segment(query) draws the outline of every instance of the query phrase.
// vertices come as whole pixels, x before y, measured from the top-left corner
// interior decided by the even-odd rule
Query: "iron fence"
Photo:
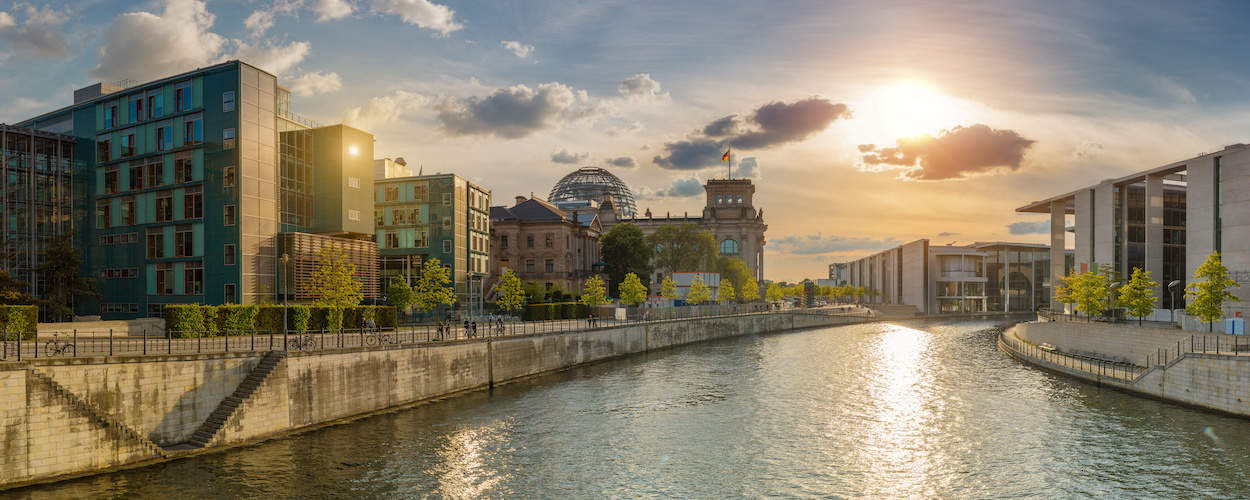
[[[1007,348],[1020,355],[1029,357],[1057,367],[1061,367],[1102,377],[1116,379],[1126,383],[1131,383],[1148,370],[1147,366],[1140,366],[1128,363],[1062,352],[1051,348],[1046,348],[1007,334],[1007,329],[1000,333],[1000,339]]]

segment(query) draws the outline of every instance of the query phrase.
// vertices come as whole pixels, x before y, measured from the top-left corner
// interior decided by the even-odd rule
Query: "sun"
[[[967,113],[963,101],[943,94],[926,83],[920,81],[904,80],[877,87],[867,92],[855,110],[865,140],[881,142],[923,134],[935,135],[944,129],[952,128],[960,124],[959,120]]]

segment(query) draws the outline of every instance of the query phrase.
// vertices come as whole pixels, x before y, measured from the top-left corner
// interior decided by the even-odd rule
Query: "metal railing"
[[[1126,383],[1132,383],[1149,369],[1145,366],[1140,366],[1128,363],[1062,352],[1052,348],[1048,349],[1008,334],[1008,330],[1003,330],[999,335],[1002,342],[1007,348],[1020,355],[1032,358],[1051,365],[1102,377],[1116,379]]]
[[[840,312],[816,309],[799,309],[750,311],[745,308],[728,306],[644,309],[633,319],[594,318],[535,321],[471,321],[439,325],[402,325],[392,328],[321,330],[303,332],[263,331],[228,332],[220,331],[173,332],[169,335],[149,335],[145,329],[139,336],[117,335],[111,330],[106,333],[73,331],[67,334],[35,334],[32,338],[18,341],[14,333],[0,333],[0,361],[19,361],[32,359],[95,356],[148,356],[270,351],[279,350],[304,352],[348,348],[386,348],[397,346],[539,334],[565,333],[667,321],[782,313],[828,317],[831,325],[853,323],[874,319],[868,312]]]

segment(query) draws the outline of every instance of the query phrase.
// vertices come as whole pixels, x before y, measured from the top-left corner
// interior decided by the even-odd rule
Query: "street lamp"
[[[290,278],[288,274],[290,259],[291,261],[289,254],[283,253],[280,259],[283,266],[282,287],[283,309],[283,324],[284,336],[288,329],[287,306],[288,289],[287,288],[287,280]]]
[[[1172,280],[1167,286],[1171,299],[1169,310],[1170,310],[1170,322],[1175,324],[1175,308],[1176,304],[1175,295],[1175,289],[1181,284],[1181,280]]]

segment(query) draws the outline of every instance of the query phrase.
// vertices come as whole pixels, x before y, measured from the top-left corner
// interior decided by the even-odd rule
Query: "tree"
[[[736,297],[734,287],[730,281],[722,279],[718,292],[717,301],[720,302],[730,302],[734,301]]]
[[[644,285],[636,274],[631,272],[626,274],[623,280],[619,286],[620,298],[622,303],[628,306],[636,305],[646,301],[647,297],[647,287]]]
[[[676,285],[671,276],[666,276],[661,285],[661,296],[670,301],[675,300],[676,298]]]
[[[359,305],[363,298],[362,290],[363,284],[355,278],[356,266],[346,260],[344,251],[337,247],[328,247],[318,252],[319,264],[313,275],[311,285],[316,304],[338,308]]]
[[[784,292],[778,284],[774,283],[769,283],[766,290],[766,297],[767,301],[772,302],[776,302],[780,300],[784,297]]]
[[[1154,312],[1156,299],[1155,291],[1160,285],[1151,278],[1151,273],[1135,267],[1128,282],[1120,289],[1119,298],[1120,302],[1132,316],[1138,317],[1140,327],[1144,316]]]
[[[44,262],[36,268],[36,274],[47,283],[47,291],[39,302],[48,316],[59,320],[74,313],[71,307],[74,298],[99,296],[93,279],[78,275],[82,262],[74,248],[69,235],[57,237],[44,251]]]
[[[723,284],[727,282],[731,284],[734,290],[740,291],[744,289],[746,282],[755,279],[745,262],[740,259],[726,256],[722,256],[717,259],[717,269],[721,276],[721,283]]]
[[[607,264],[606,271],[610,281],[613,285],[612,295],[621,295],[620,288],[628,274],[633,274],[637,277],[641,276],[640,281],[645,287],[649,284],[646,280],[652,273],[651,263],[653,246],[648,243],[645,235],[640,227],[631,223],[623,223],[615,226],[602,237],[601,244],[601,254],[603,261]]]
[[[601,276],[594,275],[585,282],[583,292],[579,300],[579,302],[589,307],[595,307],[599,305],[607,303],[605,285]]]
[[[28,292],[29,288],[29,284],[17,278],[3,269],[0,269],[0,305],[29,305],[34,304],[34,299]]]
[[[713,271],[716,265],[717,253],[716,242],[711,233],[694,224],[685,223],[676,225],[662,225],[646,240],[655,253],[654,262],[657,268],[673,272],[704,272]]]
[[[1240,288],[1239,284],[1230,278],[1228,269],[1223,265],[1219,251],[1209,255],[1195,273],[1195,281],[1186,285],[1185,295],[1187,302],[1185,310],[1187,314],[1208,323],[1209,331],[1213,331],[1213,323],[1224,317],[1223,308],[1224,301],[1240,302],[1237,296],[1228,291],[1229,288]]]
[[[509,313],[522,309],[525,298],[525,291],[520,280],[513,271],[512,269],[508,268],[504,272],[499,283],[496,288],[498,296],[495,302],[498,308]]]
[[[542,303],[548,300],[548,291],[546,287],[536,282],[523,282],[522,285],[526,300],[530,303]]]
[[[1072,292],[1075,299],[1078,310],[1086,313],[1088,319],[1103,313],[1108,308],[1107,299],[1110,294],[1110,280],[1108,275],[1094,271],[1081,273],[1076,277],[1075,287]]]
[[[697,305],[709,302],[712,298],[710,288],[703,282],[702,275],[696,274],[693,279],[685,299],[686,303],[693,305]]]
[[[1060,278],[1060,283],[1055,290],[1055,300],[1061,304],[1071,304],[1075,303],[1075,296],[1073,292],[1077,279],[1077,275],[1068,275]]]
[[[387,291],[387,304],[394,307],[399,311],[405,310],[414,303],[414,294],[413,290],[409,285],[405,277],[402,276],[391,279]]]
[[[455,292],[450,286],[449,272],[437,258],[431,258],[423,264],[422,275],[414,287],[414,304],[421,312],[428,312],[441,305],[453,305],[456,301]]]
[[[759,299],[759,287],[757,282],[753,279],[748,279],[741,289],[741,299],[747,302],[753,302]]]

